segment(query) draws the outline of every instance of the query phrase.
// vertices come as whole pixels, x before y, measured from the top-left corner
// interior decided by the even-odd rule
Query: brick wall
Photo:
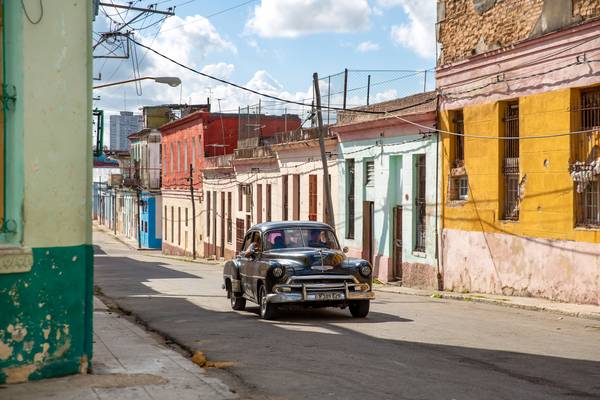
[[[600,17],[600,2],[596,0],[438,0],[438,42],[442,43],[438,64],[444,65],[492,50],[506,47],[513,44],[592,19]]]

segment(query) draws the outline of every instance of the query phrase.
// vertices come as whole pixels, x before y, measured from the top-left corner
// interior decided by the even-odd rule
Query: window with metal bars
[[[309,210],[308,219],[311,221],[317,221],[317,201],[318,197],[317,188],[317,175],[309,175]]]
[[[231,192],[227,192],[227,241],[228,243],[232,243],[233,228],[232,225],[232,194]]]
[[[347,218],[346,225],[346,239],[354,239],[355,229],[355,160],[353,159],[347,159],[346,162],[346,185],[347,189],[346,214]]]
[[[288,220],[289,200],[289,192],[288,188],[289,182],[288,175],[283,175],[282,178],[282,220],[284,221]]]
[[[211,199],[211,192],[207,190],[206,196],[207,194],[207,206],[206,221],[207,233],[207,237],[211,237],[211,204],[212,206]]]
[[[365,175],[364,182],[365,186],[374,186],[374,177],[375,173],[374,168],[374,162],[373,160],[369,160],[365,162]]]
[[[585,186],[581,192],[575,191],[576,217],[576,226],[600,228],[599,202],[600,204],[599,176],[588,173],[593,170],[591,163],[600,157],[600,87],[580,91],[580,104],[572,109],[579,114],[579,130],[585,132],[573,135],[571,157],[574,162],[571,166],[571,172],[590,175],[589,182],[579,183]]]
[[[519,218],[519,175],[520,171],[519,162],[519,105],[518,101],[507,102],[503,120],[503,135],[504,139],[500,143],[502,151],[503,182],[502,193],[503,202],[502,215],[503,219],[517,221]]]
[[[459,136],[464,134],[464,119],[462,110],[458,110],[453,112],[453,127],[455,133],[460,135],[451,135],[451,140],[453,143],[453,167],[458,168],[464,166],[464,136]]]
[[[272,185],[270,184],[266,184],[266,221],[268,222],[272,220]]]
[[[414,199],[415,221],[415,240],[414,249],[415,251],[424,252],[426,247],[426,157],[423,153],[415,157],[415,169],[416,183]]]

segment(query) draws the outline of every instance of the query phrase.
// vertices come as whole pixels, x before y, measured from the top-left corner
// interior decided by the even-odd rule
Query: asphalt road
[[[250,303],[246,312],[232,311],[221,285],[221,270],[219,266],[176,261],[131,250],[104,233],[96,232],[95,284],[121,307],[135,314],[149,326],[188,348],[204,352],[210,360],[235,362],[234,366],[222,371],[208,372],[218,375],[243,397],[278,399],[546,399],[600,399],[600,322],[482,304],[378,292],[367,320],[353,320],[347,310],[328,309],[312,311],[297,310],[285,314],[275,321],[260,321],[257,307]]]

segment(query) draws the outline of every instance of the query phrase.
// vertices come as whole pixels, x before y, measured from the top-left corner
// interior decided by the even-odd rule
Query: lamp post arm
[[[138,81],[143,80],[151,79],[153,80],[156,78],[152,77],[141,77],[143,78],[139,78],[121,81],[104,84],[102,85],[94,86],[93,89],[98,89],[113,86],[129,83]]]

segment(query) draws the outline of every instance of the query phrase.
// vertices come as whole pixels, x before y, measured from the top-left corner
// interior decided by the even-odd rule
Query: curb
[[[593,314],[585,312],[578,312],[562,310],[540,306],[516,303],[509,301],[504,301],[496,299],[488,298],[478,294],[466,295],[448,292],[442,292],[436,291],[430,292],[420,291],[400,291],[384,290],[389,285],[382,285],[382,287],[374,287],[374,291],[397,294],[410,295],[425,297],[446,299],[458,301],[473,302],[526,310],[531,311],[541,311],[563,316],[567,316],[592,320],[600,321],[600,314]]]

